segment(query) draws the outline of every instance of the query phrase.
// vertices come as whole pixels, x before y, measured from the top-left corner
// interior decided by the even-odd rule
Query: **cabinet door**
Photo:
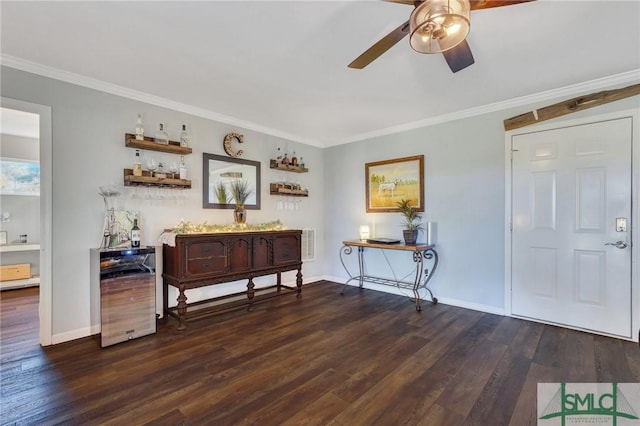
[[[273,265],[273,247],[272,240],[266,237],[262,236],[255,236],[253,239],[253,246],[252,250],[253,258],[253,265],[254,269],[266,268]]]
[[[301,262],[301,244],[300,235],[292,234],[288,234],[286,235],[279,235],[274,238],[273,245],[273,262],[274,266],[289,263]]]
[[[224,273],[228,271],[228,252],[225,240],[221,239],[207,239],[209,240],[195,241],[186,243],[186,269],[187,275],[197,275],[215,273]]]
[[[106,279],[102,280],[100,284],[101,292],[101,343],[102,347],[150,334],[156,333],[155,310],[155,274],[146,273]]]
[[[251,269],[251,235],[246,237],[237,237],[230,239],[229,243],[230,257],[230,272],[247,271]]]

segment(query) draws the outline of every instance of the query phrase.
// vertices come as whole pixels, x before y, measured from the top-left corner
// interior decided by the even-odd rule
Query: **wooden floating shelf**
[[[187,155],[192,153],[192,148],[188,147],[182,147],[179,142],[173,141],[169,141],[168,145],[161,144],[154,141],[154,138],[146,136],[145,135],[144,140],[137,140],[133,134],[125,133],[125,144],[127,147],[139,149],[150,150],[174,154]]]
[[[170,178],[152,177],[148,171],[143,171],[143,176],[133,176],[133,169],[124,169],[124,186],[151,186],[178,189],[190,189],[192,184],[191,180]]]
[[[275,160],[270,160],[270,168],[285,171],[300,173],[307,173],[309,169],[302,167],[304,166],[295,166],[279,163]]]
[[[280,195],[295,196],[308,197],[308,190],[296,189],[291,189],[279,186],[279,184],[271,183],[270,186],[270,195]]]

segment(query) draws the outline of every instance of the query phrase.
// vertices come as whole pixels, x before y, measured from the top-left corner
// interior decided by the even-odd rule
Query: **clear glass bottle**
[[[179,178],[183,180],[187,179],[187,168],[185,163],[184,156],[181,156],[179,168]]]
[[[182,126],[182,130],[180,134],[180,146],[183,147],[188,147],[189,145],[189,137],[188,133],[186,129],[186,125],[183,124]]]
[[[135,139],[138,140],[144,140],[144,129],[142,123],[142,118],[141,114],[137,114],[137,121],[135,129]]]
[[[156,133],[154,139],[156,143],[167,145],[169,142],[168,134],[167,133],[164,129],[164,127],[163,123],[159,123],[159,129]]]
[[[142,164],[139,150],[136,150],[133,165],[133,175],[136,176],[142,176]]]
[[[298,158],[297,158],[295,150],[294,150],[292,154],[291,161],[290,159],[290,164],[293,166],[298,166]]]
[[[281,161],[281,163],[285,165],[289,165],[289,158],[286,152],[285,152],[283,157]]]
[[[280,146],[278,146],[275,153],[275,158],[274,158],[277,163],[280,163],[282,160],[283,154]]]

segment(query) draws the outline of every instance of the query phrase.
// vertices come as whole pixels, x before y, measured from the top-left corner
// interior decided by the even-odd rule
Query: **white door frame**
[[[639,187],[638,182],[640,166],[640,111],[635,109],[598,115],[577,119],[547,123],[542,123],[505,132],[505,255],[505,296],[504,303],[506,316],[513,316],[511,299],[512,277],[512,172],[512,139],[516,135],[538,131],[543,131],[629,117],[632,119],[632,177],[631,189],[632,195],[631,209],[632,213],[631,230],[632,255],[631,262],[631,286],[632,294],[631,299],[632,337],[633,341],[638,341],[640,329],[640,283],[637,264],[638,254],[638,225],[640,218],[638,207],[639,194]]]
[[[51,107],[3,97],[0,100],[2,107],[32,113],[39,115],[40,183],[40,273],[39,296],[39,341],[42,346],[52,345],[52,206],[52,122]]]

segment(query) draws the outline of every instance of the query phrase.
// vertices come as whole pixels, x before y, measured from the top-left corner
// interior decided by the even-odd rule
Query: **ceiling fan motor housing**
[[[456,46],[466,38],[470,28],[470,5],[468,0],[426,0],[415,7],[409,19],[410,29],[410,46],[419,53],[438,53],[446,51]]]

